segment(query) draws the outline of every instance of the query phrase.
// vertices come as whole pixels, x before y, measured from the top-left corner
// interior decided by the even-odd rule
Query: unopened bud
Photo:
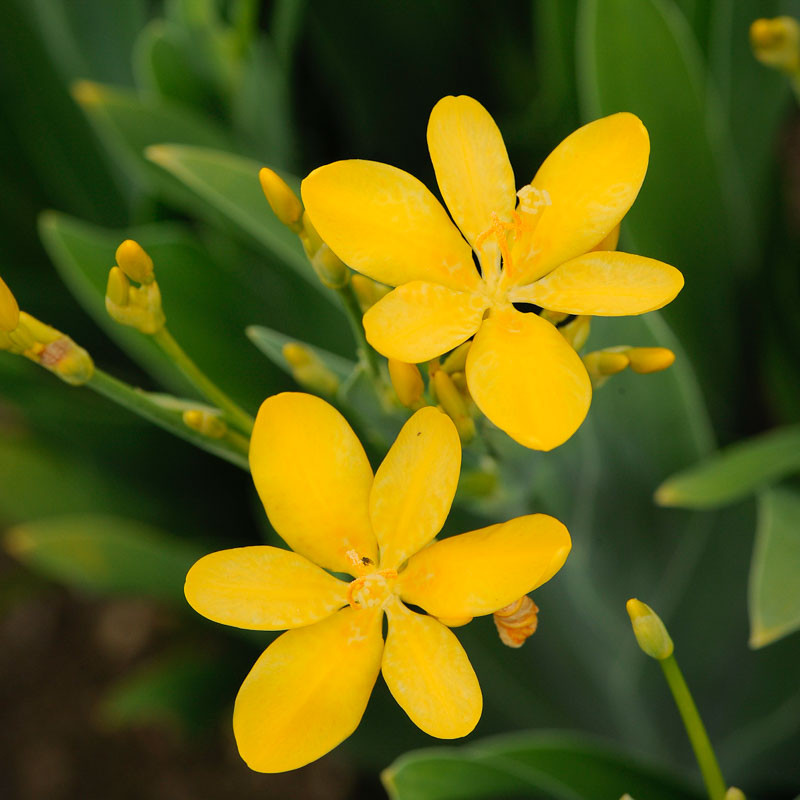
[[[440,622],[450,628],[457,627],[461,627],[472,621],[473,617],[436,617]]]
[[[591,322],[591,317],[587,315],[580,315],[580,316],[558,329],[574,350],[579,351],[583,348],[590,334]]]
[[[120,324],[134,328],[147,335],[153,335],[164,327],[166,320],[163,312],[160,289],[156,281],[152,280],[137,287],[133,286],[128,279],[129,275],[116,266],[110,269],[107,285],[105,303],[107,312],[111,318]]]
[[[442,369],[451,374],[458,372],[464,372],[467,358],[473,340],[468,340],[456,348],[446,357],[442,363]]]
[[[625,350],[625,354],[628,358],[630,362],[630,369],[637,373],[644,374],[661,371],[671,366],[675,360],[675,354],[667,348],[659,347],[642,347],[640,348],[632,348]]]
[[[346,286],[350,277],[350,271],[337,255],[326,244],[322,244],[311,259],[312,267],[322,283],[329,288],[338,289]]]
[[[590,352],[582,358],[584,364],[594,387],[599,387],[611,376],[617,374],[627,368],[629,364],[629,358],[625,353],[606,350]]]
[[[758,19],[753,22],[750,28],[750,39],[755,57],[763,64],[790,73],[800,72],[800,23],[794,18],[787,16],[781,16],[770,19]]]
[[[746,800],[745,795],[742,790],[736,787],[728,788],[724,797],[724,800]]]
[[[335,395],[339,387],[339,379],[308,346],[295,342],[288,342],[282,347],[282,352],[295,380],[303,387],[317,394],[329,397]]]
[[[281,177],[271,169],[265,167],[260,170],[259,175],[260,184],[273,212],[280,221],[294,232],[299,234],[303,229],[302,219],[303,213],[303,207],[298,197]]]
[[[421,374],[417,365],[389,358],[388,367],[392,385],[401,404],[411,409],[419,408],[424,389],[424,384]]]
[[[220,417],[218,413],[209,411],[202,409],[190,409],[183,412],[182,418],[185,425],[189,428],[213,439],[220,439],[225,436],[228,431],[227,425]]]
[[[0,279],[0,332],[10,332],[16,329],[19,323],[20,311],[15,297],[1,277]]]
[[[391,287],[386,286],[355,272],[351,277],[351,283],[359,303],[362,312],[365,313],[383,297],[391,291]]]
[[[120,307],[128,305],[129,299],[129,293],[131,285],[129,279],[121,269],[115,266],[111,268],[107,283],[106,296],[111,303]]]
[[[458,390],[449,374],[440,369],[433,373],[432,379],[437,400],[442,409],[453,421],[463,443],[467,443],[475,437],[475,422],[469,414],[464,397]]]
[[[674,648],[672,640],[659,616],[647,605],[632,597],[626,604],[626,608],[632,623],[633,631],[639,646],[646,654],[657,660],[663,660],[668,658],[672,655]]]
[[[300,237],[306,253],[309,259],[312,259],[314,255],[324,243],[322,239],[316,230],[308,215],[307,211],[304,211],[302,217],[302,229],[300,233]]]
[[[116,250],[116,261],[121,270],[132,280],[145,285],[154,282],[154,268],[152,259],[136,241],[129,239],[122,242]]]

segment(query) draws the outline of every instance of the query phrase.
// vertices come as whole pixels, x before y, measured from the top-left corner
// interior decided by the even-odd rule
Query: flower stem
[[[189,356],[185,352],[174,338],[164,326],[152,337],[166,354],[205,398],[219,408],[238,429],[249,436],[252,431],[254,423],[253,418],[242,409],[206,376]]]
[[[674,655],[659,661],[679,711],[696,757],[710,800],[724,800],[726,792],[726,785],[711,743],[695,703]]]
[[[223,438],[217,439],[211,438],[186,426],[183,422],[183,413],[179,406],[171,408],[149,393],[131,386],[98,369],[96,367],[92,377],[85,385],[100,394],[175,435],[248,471],[248,461],[249,439],[231,430]]]
[[[349,280],[346,285],[336,290],[342,301],[353,334],[356,341],[358,355],[371,379],[382,401],[385,399],[386,391],[376,351],[367,342],[362,320],[363,315],[356,295]]]

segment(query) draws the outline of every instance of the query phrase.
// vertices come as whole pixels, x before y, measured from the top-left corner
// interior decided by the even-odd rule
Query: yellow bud
[[[357,298],[362,311],[364,313],[382,298],[391,291],[391,287],[386,286],[355,272],[351,277],[352,286]]]
[[[1,277],[0,279],[0,332],[10,332],[16,329],[19,323],[20,311],[15,297]]]
[[[465,625],[472,621],[473,617],[460,617],[456,618],[438,617],[437,618],[440,622],[450,628],[456,627],[460,627]]]
[[[324,243],[314,227],[308,215],[307,211],[304,211],[302,217],[302,229],[300,237],[307,255],[310,260]]]
[[[458,389],[466,399],[471,400],[471,396],[469,392],[466,376],[464,372],[454,372],[450,375],[453,382]]]
[[[445,359],[442,364],[442,369],[451,374],[458,372],[464,372],[467,358],[473,340],[468,340],[453,350]]]
[[[292,190],[280,176],[271,169],[264,167],[259,171],[259,178],[262,189],[274,214],[286,226],[296,233],[300,233],[303,229],[302,219],[303,215],[303,208],[301,202]]]
[[[643,347],[639,348],[632,348],[625,350],[625,354],[628,358],[630,362],[630,368],[637,373],[644,374],[661,371],[666,369],[674,363],[675,357],[674,353],[667,348],[659,347]]]
[[[115,266],[110,269],[107,285],[106,296],[111,303],[117,306],[127,306],[129,301],[129,293],[131,286],[130,282],[125,274],[120,268]]]
[[[593,385],[599,387],[611,376],[624,370],[629,364],[628,356],[624,353],[606,350],[601,350],[589,353],[582,357],[583,361]]]
[[[190,409],[183,412],[182,418],[185,425],[189,428],[213,439],[220,439],[225,436],[228,430],[226,423],[221,419],[218,413],[201,409]]]
[[[116,261],[121,270],[132,280],[145,285],[154,282],[154,268],[152,259],[140,245],[133,240],[127,239],[120,244],[116,252]]]
[[[674,648],[673,643],[660,617],[647,605],[632,597],[627,602],[626,606],[639,647],[648,655],[658,660],[664,660],[672,655]]]
[[[580,315],[576,319],[558,329],[564,337],[576,351],[580,351],[586,343],[590,332],[591,322],[591,317],[586,315]]]
[[[350,271],[344,263],[326,244],[322,244],[311,259],[312,267],[322,283],[329,288],[337,289],[345,287],[350,277]]]
[[[475,437],[475,422],[469,414],[464,398],[458,390],[449,374],[439,368],[433,373],[432,378],[437,399],[442,409],[453,421],[463,442],[467,443]]]
[[[746,800],[745,794],[739,788],[735,787],[728,788],[724,797],[724,800]]]
[[[424,390],[424,384],[421,374],[417,365],[389,358],[388,366],[391,382],[399,400],[406,408],[415,409],[420,408],[420,403]]]
[[[758,19],[753,22],[750,28],[750,41],[756,58],[765,65],[790,73],[800,72],[800,24],[796,19],[786,16],[782,16],[771,19]]]
[[[291,368],[292,375],[299,385],[315,393],[329,397],[335,395],[339,387],[339,379],[308,346],[295,342],[288,342],[283,346],[282,351],[284,357]]]

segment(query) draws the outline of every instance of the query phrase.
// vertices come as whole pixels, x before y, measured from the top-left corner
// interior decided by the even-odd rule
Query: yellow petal
[[[464,290],[474,289],[480,283],[470,250],[440,203],[422,183],[406,172],[382,163],[361,160],[338,161],[315,170],[302,182],[302,198],[312,222],[321,237],[344,262],[354,269],[378,281],[394,286],[414,280],[425,280]]]
[[[516,202],[514,175],[500,131],[491,116],[480,103],[468,96],[449,96],[441,99],[432,110],[427,131],[428,146],[441,193],[454,220],[472,246],[481,254],[484,267],[500,254],[495,240],[487,238],[481,248],[477,247],[478,238],[491,227],[493,213],[502,221],[510,221]]]
[[[507,277],[513,284],[524,284],[544,275],[556,266],[593,248],[610,233],[631,207],[643,182],[649,158],[649,138],[645,127],[635,115],[624,112],[599,119],[580,128],[559,144],[542,165],[532,182],[532,186],[547,193],[550,203],[542,212],[532,238],[532,247],[527,254],[515,252],[514,274]]]
[[[435,617],[454,618],[493,613],[546,582],[562,567],[571,548],[570,536],[565,526],[548,515],[536,514],[521,517],[437,542],[413,556],[397,580],[395,589],[405,601],[420,606]]]
[[[15,330],[19,323],[19,308],[15,297],[1,277],[0,279],[0,332],[10,332]]]
[[[473,730],[480,718],[482,710],[482,695],[477,678],[466,654],[455,635],[437,619],[412,612],[396,601],[388,606],[389,627],[382,663],[382,674],[394,698],[416,725],[431,736],[447,739],[465,736]]]
[[[610,251],[589,252],[565,263],[534,283],[512,289],[508,295],[511,302],[529,302],[550,310],[572,314],[600,316],[618,316],[639,314],[658,309],[672,301],[684,286],[683,276],[676,268],[656,260],[636,255]]]
[[[186,599],[195,611],[216,622],[241,628],[257,630],[280,630],[308,625],[317,622],[347,604],[348,584],[337,579],[296,553],[269,546],[251,546],[220,551],[207,555],[194,564],[187,575],[185,587]]]
[[[429,406],[418,411],[407,421],[376,473],[370,499],[370,515],[379,546],[381,568],[395,569],[412,554],[429,542],[441,530],[452,504],[460,474],[461,452],[460,440],[455,426],[449,417],[434,407]]]
[[[234,733],[240,754],[251,769],[260,772],[281,772],[301,767],[321,757],[339,744],[355,730],[361,719],[379,671],[383,646],[380,609],[358,610],[347,608],[314,625],[290,631],[282,635],[266,649],[244,681],[236,699],[233,718]]]
[[[419,281],[415,281],[394,289],[368,310],[363,319],[367,339],[372,346],[385,356],[409,363],[418,363],[439,356],[466,341],[479,327],[487,302],[477,294],[458,292],[437,284]]]
[[[377,546],[368,516],[368,501],[373,479],[372,471],[363,448],[344,417],[328,403],[314,396],[300,393],[283,393],[267,398],[259,411],[251,439],[250,464],[253,479],[272,525],[291,548],[323,567],[336,571],[358,574],[358,562],[364,558],[377,561]]]
[[[563,443],[576,431],[585,417],[591,401],[591,381],[578,355],[554,326],[535,314],[505,309],[493,311],[483,323],[471,346],[467,360],[466,372],[469,391],[480,410],[496,425],[517,441],[527,447],[540,450],[549,450]]]

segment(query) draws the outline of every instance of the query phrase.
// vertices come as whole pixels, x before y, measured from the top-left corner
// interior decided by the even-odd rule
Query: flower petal
[[[376,473],[370,498],[370,515],[379,546],[381,568],[395,569],[427,543],[441,530],[452,504],[460,474],[461,454],[460,440],[455,426],[449,417],[437,409],[429,406],[418,411],[407,421]]]
[[[417,363],[429,360],[452,349],[465,341],[478,330],[487,301],[477,294],[458,292],[437,284],[419,281],[414,281],[393,290],[367,311],[363,319],[367,339],[372,346],[385,356],[409,363]]]
[[[241,628],[256,630],[280,630],[308,625],[325,618],[347,603],[348,586],[298,554],[270,546],[251,546],[220,551],[204,556],[192,566],[187,575],[185,587],[186,599],[195,611],[216,622]]]
[[[311,221],[321,237],[344,262],[354,269],[378,281],[394,286],[414,280],[425,280],[464,290],[475,289],[480,280],[472,258],[471,250],[449,218],[441,204],[421,182],[406,172],[382,163],[361,160],[338,161],[315,170],[302,182],[302,197]]]
[[[570,535],[562,523],[548,515],[536,514],[525,516],[439,541],[413,556],[395,584],[396,590],[405,601],[423,607],[429,614],[447,619],[491,614],[548,581],[563,565],[571,547]]]
[[[496,259],[500,252],[495,241],[489,237],[481,248],[477,247],[478,238],[492,226],[492,213],[503,221],[510,222],[516,202],[514,175],[500,131],[489,113],[479,102],[468,96],[449,96],[441,99],[432,110],[427,131],[428,145],[439,188],[452,217],[474,249],[481,252],[483,264],[487,258]]]
[[[540,450],[549,450],[563,443],[576,431],[585,417],[591,401],[591,382],[580,358],[555,327],[536,314],[520,312],[511,308],[494,310],[483,323],[470,348],[466,368],[467,382],[472,398],[486,417],[517,441],[527,447]]]
[[[323,567],[340,572],[359,573],[358,563],[362,558],[377,559],[377,545],[368,515],[368,501],[373,479],[372,471],[363,448],[344,417],[328,403],[311,395],[299,393],[284,393],[268,398],[262,405],[257,417],[250,445],[250,463],[253,479],[272,525],[291,548]]]
[[[599,316],[618,316],[639,314],[658,309],[672,301],[682,289],[684,282],[682,274],[676,268],[656,260],[636,255],[610,251],[598,251],[585,254],[561,265],[533,284],[512,289],[508,295],[511,302],[530,302],[552,311]]]
[[[240,754],[251,769],[260,772],[281,772],[301,767],[329,752],[351,734],[360,722],[379,671],[383,646],[381,631],[382,613],[377,609],[367,611],[347,608],[316,624],[287,632],[274,641],[257,661],[243,683],[236,699],[233,718],[234,733]]]
[[[412,612],[396,601],[387,607],[389,622],[388,633],[382,661],[382,674],[393,696],[415,724],[431,736],[447,739],[465,736],[473,730],[480,718],[482,710],[482,695],[478,681],[467,655],[455,635],[439,621],[431,617]]]
[[[645,176],[649,157],[649,139],[646,128],[635,115],[625,112],[602,118],[583,126],[562,141],[547,158],[532,181],[533,187],[548,194],[551,203],[542,212],[532,238],[532,249],[526,254],[515,252],[514,273],[508,276],[515,285],[528,283],[544,275],[558,265],[591,249],[607,236],[629,210],[639,191]]]

